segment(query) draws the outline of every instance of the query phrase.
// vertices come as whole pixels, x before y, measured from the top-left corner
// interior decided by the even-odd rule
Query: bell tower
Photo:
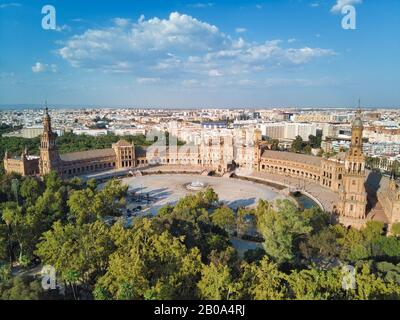
[[[260,166],[261,150],[262,132],[258,129],[257,128],[254,132],[253,146],[254,150],[253,157],[253,168],[255,171],[259,171],[260,170]]]
[[[50,173],[50,171],[58,169],[59,161],[59,156],[58,151],[56,145],[56,134],[52,132],[51,125],[51,119],[48,112],[48,107],[46,102],[45,113],[43,120],[44,129],[41,137],[40,148],[40,174],[43,175]]]
[[[367,197],[365,186],[365,180],[366,176],[365,167],[365,157],[363,153],[363,143],[362,139],[363,135],[363,122],[361,118],[361,108],[359,108],[352,125],[352,133],[350,149],[348,151],[345,157],[345,168],[343,176],[343,185],[339,192],[340,202],[338,206],[339,215],[340,215],[339,219],[347,218],[361,220],[365,219],[366,215]]]

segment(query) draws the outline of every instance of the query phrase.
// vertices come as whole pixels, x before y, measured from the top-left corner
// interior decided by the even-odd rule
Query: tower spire
[[[358,104],[357,113],[360,117],[362,112],[361,105],[361,100],[359,97]]]

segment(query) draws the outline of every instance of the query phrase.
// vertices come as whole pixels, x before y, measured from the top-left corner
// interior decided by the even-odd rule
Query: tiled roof
[[[111,148],[108,148],[104,149],[98,149],[79,152],[74,152],[70,153],[60,154],[60,157],[62,161],[70,162],[73,161],[86,160],[98,158],[111,156],[115,156],[115,151]]]
[[[124,147],[122,146],[131,147],[132,145],[132,144],[125,140],[120,140],[114,144],[115,146]]]
[[[344,162],[345,160],[346,153],[345,152],[341,152],[328,158],[330,160],[341,162]]]
[[[271,159],[280,160],[290,161],[302,163],[315,166],[320,166],[321,164],[321,160],[323,160],[319,157],[308,155],[300,154],[298,153],[286,152],[267,150],[262,153],[262,158],[267,158]]]

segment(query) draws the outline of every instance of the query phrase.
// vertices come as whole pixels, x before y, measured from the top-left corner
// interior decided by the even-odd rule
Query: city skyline
[[[365,108],[386,107],[398,107],[399,95],[395,87],[399,77],[396,58],[400,51],[399,43],[394,39],[398,24],[396,13],[400,3],[387,0],[384,5],[368,1],[317,1],[249,1],[231,4],[227,1],[200,2],[192,1],[172,1],[167,4],[161,1],[103,2],[94,6],[85,0],[79,4],[56,0],[52,4],[56,8],[57,30],[43,30],[41,26],[43,4],[38,4],[33,1],[0,2],[1,29],[0,40],[7,44],[0,56],[0,105],[41,105],[46,97],[51,105],[88,106],[115,106],[185,108],[263,108],[276,106],[321,107],[353,107],[361,96]],[[357,11],[357,30],[342,30],[340,7],[346,4],[354,5]]]

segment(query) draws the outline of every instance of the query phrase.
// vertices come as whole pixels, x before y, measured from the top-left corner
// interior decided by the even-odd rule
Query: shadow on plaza
[[[223,201],[227,206],[233,209],[236,209],[240,207],[247,207],[256,204],[256,198],[254,197],[252,198],[244,199],[240,199],[233,201],[229,202],[227,201]]]
[[[144,187],[139,187],[137,188],[131,189],[130,192],[134,192],[136,196],[146,197],[148,195],[150,198],[156,200],[154,201],[159,201],[164,199],[170,196],[172,193],[168,188],[152,189],[154,190],[145,191],[148,189]]]

